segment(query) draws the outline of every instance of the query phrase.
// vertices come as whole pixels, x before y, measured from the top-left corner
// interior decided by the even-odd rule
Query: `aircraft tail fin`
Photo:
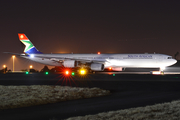
[[[36,48],[27,37],[24,33],[18,33],[19,39],[25,46],[24,53],[29,54],[41,54],[43,53],[38,50]]]

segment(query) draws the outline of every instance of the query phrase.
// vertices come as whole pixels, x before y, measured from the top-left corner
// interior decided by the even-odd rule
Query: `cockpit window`
[[[168,59],[172,59],[172,57],[168,57]]]

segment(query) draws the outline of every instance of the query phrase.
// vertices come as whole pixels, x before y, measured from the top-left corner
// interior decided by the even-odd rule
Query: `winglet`
[[[27,37],[24,33],[18,33],[19,38],[21,42],[25,45],[24,53],[29,54],[42,54],[39,50],[38,51],[35,47]]]

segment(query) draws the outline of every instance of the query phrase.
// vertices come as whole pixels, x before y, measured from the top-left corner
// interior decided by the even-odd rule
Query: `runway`
[[[134,107],[138,107],[156,104],[159,103],[170,102],[173,100],[179,100],[180,98],[179,93],[180,95],[180,74],[170,74],[160,75],[140,74],[142,75],[136,74],[91,74],[83,77],[81,76],[75,76],[68,79],[64,77],[60,74],[51,74],[47,75],[43,74],[31,74],[27,75],[23,74],[0,74],[0,84],[3,85],[62,85],[66,85],[76,87],[96,87],[112,91],[111,92],[111,95],[102,97],[76,100],[44,105],[13,109],[6,110],[0,111],[0,120],[6,120],[17,119],[22,120],[26,119],[27,120],[38,120],[63,119],[76,116],[82,116],[90,114],[98,114],[96,113],[111,111],[125,109]]]

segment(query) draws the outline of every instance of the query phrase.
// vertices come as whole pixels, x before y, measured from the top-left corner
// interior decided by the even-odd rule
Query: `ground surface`
[[[132,108],[123,110],[115,111],[105,112],[93,115],[80,116],[76,117],[69,118],[66,120],[179,120],[180,118],[180,101],[174,101],[170,103],[168,103],[158,104],[150,106],[142,107]]]
[[[52,86],[42,85],[22,86],[4,86],[0,85],[0,110],[4,109],[8,109],[15,108],[32,106],[46,104],[59,102],[63,101],[79,99],[83,99],[87,98],[103,96],[111,94],[110,93],[110,91],[104,90],[97,88],[82,88],[63,86]]]
[[[67,80],[60,75],[55,75],[33,74],[29,75],[19,74],[14,74],[10,75],[0,75],[0,84],[9,86],[10,85],[56,85],[77,87],[81,87],[85,88],[86,87],[91,88],[95,87],[107,90],[110,90],[111,94],[107,96],[83,99],[74,100],[36,106],[19,108],[2,110],[0,113],[0,120],[10,120],[14,119],[25,120],[23,119],[30,120],[49,120],[54,118],[59,119],[66,119],[72,117],[89,115],[93,115],[105,112],[120,110],[139,107],[143,107],[158,104],[169,102],[180,99],[180,75],[164,75],[156,76],[152,75],[120,74],[115,74],[115,76],[107,74],[99,74],[91,75],[84,77],[73,77]]]

